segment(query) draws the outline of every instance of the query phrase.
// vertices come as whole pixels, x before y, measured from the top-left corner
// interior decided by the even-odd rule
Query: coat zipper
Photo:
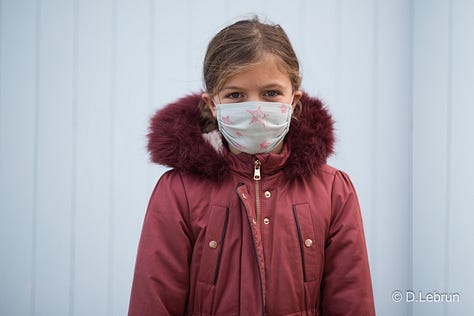
[[[260,203],[260,186],[261,174],[260,169],[261,167],[261,163],[257,158],[254,163],[254,172],[255,190],[255,194],[256,216],[256,220],[257,228],[259,228],[261,208]]]
[[[251,231],[250,236],[251,234],[252,243],[255,255],[255,258],[258,270],[258,275],[259,279],[261,300],[262,310],[262,316],[265,314],[265,303],[263,287],[262,274],[262,270],[258,259],[258,255],[256,243],[255,238],[253,233]],[[238,195],[240,200],[244,207],[246,212],[248,224],[250,229],[252,229],[250,219],[249,212],[244,202],[241,198],[240,194],[237,191],[237,195]],[[242,182],[239,186],[243,185],[243,183]],[[254,177],[255,179],[255,175],[254,173]]]
[[[257,232],[260,236],[260,240],[262,241],[261,231],[260,226],[261,208],[260,193],[261,169],[261,162],[257,159],[255,159],[254,166],[254,170],[255,192],[255,199],[256,221],[256,228]],[[263,298],[262,299],[263,304],[262,306],[263,310],[262,313],[264,313],[265,309],[265,297],[263,287],[262,279],[260,279],[261,283],[262,294]],[[260,273],[264,273],[265,269],[263,267],[263,271],[260,271]]]

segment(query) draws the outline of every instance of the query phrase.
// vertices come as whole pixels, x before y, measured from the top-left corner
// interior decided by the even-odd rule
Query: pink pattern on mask
[[[265,126],[265,124],[263,120],[268,117],[268,114],[262,111],[260,105],[259,107],[258,105],[257,110],[248,110],[246,111],[252,115],[252,119],[250,123],[250,124],[259,122],[260,124],[261,122],[262,126]]]
[[[260,150],[267,150],[268,148],[271,144],[269,141],[264,141],[264,142],[260,144]]]
[[[286,113],[288,109],[289,108],[285,105],[281,105],[280,109],[282,114]]]
[[[230,120],[230,116],[223,116],[222,118],[222,122],[226,123],[224,124],[228,124],[230,125],[234,123]]]

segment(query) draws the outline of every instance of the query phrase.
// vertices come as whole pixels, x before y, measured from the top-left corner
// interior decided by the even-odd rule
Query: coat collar
[[[235,162],[235,157],[229,158],[232,154],[222,147],[222,141],[217,131],[206,134],[202,133],[200,125],[201,115],[198,105],[201,99],[201,93],[196,93],[182,98],[158,111],[151,119],[150,130],[148,136],[148,148],[152,161],[198,177],[202,177],[219,182],[229,175],[230,170]],[[314,173],[327,159],[334,152],[334,122],[325,106],[319,99],[310,97],[305,92],[301,99],[302,109],[298,118],[291,121],[290,130],[286,137],[285,159],[282,168],[289,180],[291,180]],[[244,154],[243,159],[247,159]]]

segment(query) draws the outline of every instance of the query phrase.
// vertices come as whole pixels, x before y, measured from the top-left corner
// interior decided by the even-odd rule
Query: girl
[[[300,90],[301,79],[298,60],[286,34],[279,25],[269,25],[254,19],[240,21],[223,29],[209,43],[204,62],[205,93],[187,96],[161,110],[152,118],[148,149],[154,162],[172,167],[158,182],[151,198],[145,219],[139,246],[128,316],[169,315],[276,315],[345,315],[368,316],[375,315],[368,261],[359,206],[353,186],[345,173],[326,165],[326,159],[333,151],[334,140],[332,119],[320,100],[308,96]]]

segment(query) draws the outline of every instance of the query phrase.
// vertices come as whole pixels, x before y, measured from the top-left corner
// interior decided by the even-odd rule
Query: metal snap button
[[[209,246],[212,250],[213,249],[217,248],[218,244],[217,241],[213,240],[209,242]]]
[[[271,192],[269,191],[265,191],[264,194],[266,198],[270,198],[271,196]]]
[[[310,239],[306,239],[304,243],[306,245],[304,246],[308,248],[312,247],[313,241]]]
[[[268,225],[270,223],[270,219],[268,218],[264,218],[264,224]]]

